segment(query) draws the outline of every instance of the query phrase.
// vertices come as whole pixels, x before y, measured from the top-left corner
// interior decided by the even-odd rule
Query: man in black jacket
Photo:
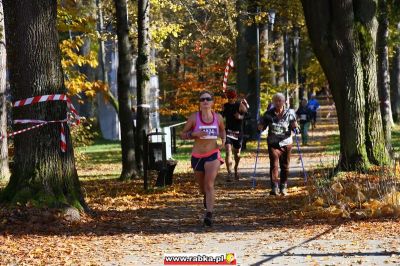
[[[226,125],[226,133],[227,137],[225,145],[226,151],[226,160],[225,158],[228,173],[227,180],[228,182],[232,181],[232,152],[233,152],[235,164],[234,167],[235,180],[239,179],[238,171],[238,167],[240,159],[240,154],[242,146],[243,138],[243,120],[248,109],[248,105],[245,99],[239,101],[237,98],[237,94],[235,89],[229,89],[225,92],[228,99],[228,102],[224,104],[222,115],[225,119]]]

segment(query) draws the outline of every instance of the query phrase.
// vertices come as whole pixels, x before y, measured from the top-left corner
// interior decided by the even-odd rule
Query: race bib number
[[[288,137],[290,138],[287,138],[279,142],[279,146],[281,147],[289,145],[293,143],[293,141],[292,137]]]
[[[218,137],[217,130],[217,126],[215,126],[211,125],[213,126],[199,126],[199,129],[202,131],[207,133],[207,135],[200,138],[201,139],[217,139]]]
[[[241,132],[237,131],[227,130],[227,137],[235,140],[238,140],[239,136],[239,133]]]
[[[276,123],[272,123],[272,130],[271,130],[273,134],[278,135],[284,135],[288,129],[288,123],[282,123],[280,124]]]
[[[301,114],[300,116],[300,120],[305,121],[307,120],[307,115],[305,114]]]

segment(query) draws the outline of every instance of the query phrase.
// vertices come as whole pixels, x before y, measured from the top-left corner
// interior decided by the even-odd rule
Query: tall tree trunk
[[[6,96],[6,48],[5,43],[4,20],[3,4],[0,0],[0,113],[0,134],[5,137],[7,133],[7,119]],[[6,137],[0,143],[0,179],[8,179],[10,175],[8,160],[8,142]]]
[[[238,91],[244,94],[247,94],[247,90],[248,86],[247,85],[248,81],[247,68],[248,62],[246,52],[248,48],[248,45],[245,38],[246,27],[243,21],[243,16],[238,15],[236,19],[236,27],[238,34],[236,40],[236,47],[237,45],[236,54],[236,58],[235,65],[237,77],[237,87]],[[239,15],[247,10],[246,0],[238,0],[236,3],[236,10]]]
[[[275,58],[275,45],[272,45],[272,48],[270,52],[269,53],[269,70],[270,68],[269,81],[268,81],[272,86],[276,86],[277,84],[276,77],[277,73],[276,75]],[[275,43],[274,34],[275,36],[274,30],[271,29],[269,32],[269,42],[270,44],[274,44]]]
[[[264,72],[268,67],[269,55],[269,36],[268,23],[266,23],[260,25],[260,63],[263,70],[264,68]]]
[[[34,96],[50,94],[66,93],[61,65],[61,57],[56,26],[57,6],[57,1],[41,0],[34,1],[28,0],[4,0],[5,25],[11,89],[13,101],[19,100]],[[69,127],[64,123],[67,146],[67,151],[62,153],[60,147],[60,123],[53,123],[15,136],[14,143],[15,147],[14,164],[10,181],[2,194],[1,200],[5,201],[23,203],[33,199],[37,202],[48,205],[61,206],[65,204],[72,205],[81,209],[86,207],[81,191],[75,164]],[[61,120],[66,118],[67,111],[66,103],[61,101],[51,101],[15,108],[13,112],[13,119]],[[26,126],[13,125],[14,131]]]
[[[388,4],[386,0],[378,0],[378,19],[377,44],[378,65],[377,72],[378,88],[381,111],[385,141],[386,141],[386,147],[389,152],[391,149],[391,134],[392,118],[390,100],[390,81],[389,70],[388,47],[388,24],[389,26],[388,17]]]
[[[285,82],[285,76],[284,63],[285,55],[284,57],[285,52],[284,39],[282,33],[279,31],[274,31],[273,34],[274,34],[275,46],[274,44],[275,50],[273,56],[275,72],[275,84],[278,85],[283,85]]]
[[[292,37],[290,41],[290,68],[289,66],[290,72],[290,83],[295,84],[296,84],[296,88],[294,90],[292,94],[293,99],[292,100],[293,105],[292,108],[296,110],[299,106],[299,94],[298,79],[299,57],[298,50],[299,46],[298,48],[299,43],[296,44],[295,38],[297,37],[298,39],[298,34],[299,34],[295,26],[292,33]]]
[[[133,178],[137,176],[137,170],[135,162],[135,150],[133,117],[131,109],[129,87],[130,89],[130,71],[132,67],[132,63],[131,48],[128,35],[129,31],[128,24],[127,0],[115,0],[117,23],[118,49],[118,70],[117,74],[118,82],[118,92],[119,114],[121,133],[122,165],[122,171],[120,177],[121,180],[125,180]]]
[[[137,123],[136,134],[137,138],[136,145],[136,157],[138,168],[143,172],[143,158],[148,155],[143,153],[144,149],[143,144],[144,134],[148,133],[149,129],[149,114],[150,106],[147,100],[146,94],[149,92],[150,82],[150,71],[149,67],[150,59],[149,31],[150,23],[149,19],[150,9],[150,0],[138,0],[138,47],[137,70]]]
[[[392,60],[391,71],[391,93],[393,117],[394,120],[397,124],[400,120],[400,45],[396,44],[394,47],[394,52]],[[399,22],[398,28],[400,31],[400,24]]]
[[[105,84],[108,84],[108,76],[107,71],[105,66],[106,58],[106,54],[104,41],[101,37],[99,40],[99,63],[102,79]],[[100,35],[102,34],[104,29],[102,8],[100,2],[102,0],[96,0],[97,16],[97,29]],[[119,108],[118,101],[112,93],[110,88],[105,93],[108,100],[109,98],[110,103],[114,108],[118,115],[119,112]]]
[[[256,58],[260,55],[257,49],[257,34],[259,29],[257,24],[253,19],[253,23],[250,25],[245,27],[245,41],[247,45],[247,49],[245,54],[247,62],[246,66],[247,66],[246,70],[247,80],[246,88],[248,97],[248,102],[250,106],[249,111],[249,115],[250,119],[246,125],[247,133],[251,139],[257,139],[257,117],[259,105],[259,93],[257,83],[257,63],[258,59]],[[247,0],[247,12],[254,14],[258,12],[258,8],[257,3],[249,0]]]
[[[374,164],[380,165],[386,162],[388,153],[385,144],[385,139],[383,134],[382,119],[380,112],[379,95],[377,84],[377,59],[376,55],[377,31],[378,25],[376,17],[377,0],[353,0],[354,20],[358,34],[358,38],[360,47],[361,61],[363,72],[363,83],[365,99],[365,130],[367,154],[370,162]]]
[[[363,170],[368,168],[369,162],[375,163],[387,160],[382,135],[380,111],[377,96],[376,79],[372,76],[376,75],[376,64],[372,62],[374,58],[365,56],[367,52],[374,48],[373,27],[374,13],[369,13],[374,5],[373,1],[364,1],[360,2],[349,0],[322,1],[302,0],[307,26],[314,51],[328,79],[337,109],[340,134],[340,160],[339,165],[345,170]],[[365,108],[366,105],[371,105],[372,111]],[[365,136],[368,128],[370,136]],[[362,3],[369,6],[362,8]],[[371,122],[374,117],[375,127]],[[375,146],[377,150],[370,150]],[[369,43],[364,42],[368,38]],[[370,45],[368,50],[366,44]],[[368,67],[368,63],[373,64]],[[362,36],[363,31],[366,35]],[[372,114],[375,109],[376,113]]]

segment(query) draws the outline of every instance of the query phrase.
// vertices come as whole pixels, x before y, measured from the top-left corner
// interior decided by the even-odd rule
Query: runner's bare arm
[[[182,131],[181,132],[180,137],[183,139],[189,139],[193,138],[192,133],[192,129],[194,128],[195,124],[195,114],[192,114],[188,119]]]
[[[220,114],[216,114],[218,115],[219,127],[220,136],[222,141],[222,147],[226,146],[225,145],[226,139],[226,134],[224,122],[222,116]]]
[[[243,114],[243,113],[247,113],[248,109],[247,107],[248,105],[246,99],[242,99],[244,100],[241,100],[239,107],[239,112]]]

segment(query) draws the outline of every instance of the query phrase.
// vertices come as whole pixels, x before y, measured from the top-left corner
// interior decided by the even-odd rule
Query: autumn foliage
[[[204,90],[214,93],[214,110],[218,111],[222,110],[222,106],[227,101],[222,90],[222,83],[224,72],[225,62],[214,62],[206,57],[211,53],[210,49],[202,49],[200,41],[194,48],[195,56],[181,61],[181,63],[186,71],[175,76],[170,79],[172,89],[165,95],[167,95],[163,100],[162,108],[160,110],[161,115],[170,115],[174,114],[187,116],[191,113],[198,111],[199,105],[199,93]],[[230,73],[230,77],[234,74]]]
[[[65,77],[65,84],[69,95],[77,95],[84,92],[87,97],[94,97],[97,92],[108,90],[108,85],[99,80],[94,80],[88,77],[86,73],[81,69],[88,66],[93,72],[98,66],[98,53],[97,44],[99,36],[96,31],[96,19],[92,12],[89,12],[88,7],[84,7],[73,3],[68,3],[63,6],[59,5],[58,12],[57,25],[61,38],[60,43],[61,57],[62,55],[61,63]],[[84,52],[84,45],[89,45],[89,50]]]

